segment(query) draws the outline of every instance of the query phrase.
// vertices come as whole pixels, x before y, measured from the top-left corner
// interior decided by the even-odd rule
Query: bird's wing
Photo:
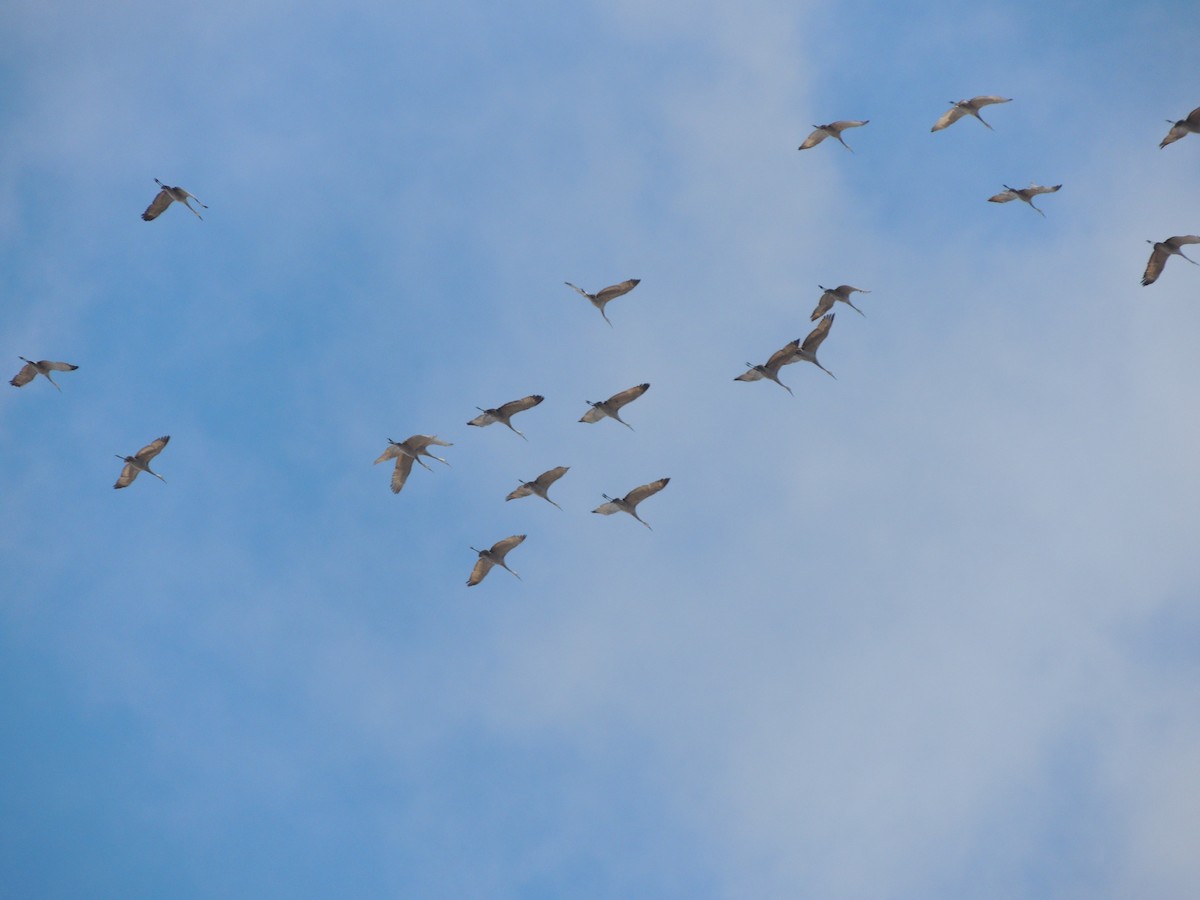
[[[523,398],[506,403],[499,408],[498,411],[502,417],[509,417],[518,412],[527,410],[540,404],[545,398],[541,395],[530,395]]]
[[[1062,186],[1061,184],[1053,186],[1044,186],[1031,184],[1029,188],[1025,190],[1031,195],[1037,195],[1057,192]]]
[[[522,483],[519,487],[515,489],[506,496],[506,501],[525,497],[530,495],[533,493],[533,489],[530,485],[530,483]]]
[[[849,128],[860,127],[868,124],[869,120],[840,120],[825,127],[831,130],[842,131]]]
[[[815,321],[831,309],[835,301],[835,297],[832,292],[827,291],[822,294],[816,307],[810,317],[810,321]]]
[[[1010,190],[1006,190],[990,197],[988,202],[1004,203],[1009,202],[1018,198],[1018,192]]]
[[[765,375],[755,368],[749,368],[746,372],[739,376],[735,377],[735,381],[751,382],[764,379]]]
[[[596,508],[591,512],[606,515],[610,515],[622,511],[622,507],[613,501],[609,501]]]
[[[1182,124],[1176,124],[1169,130],[1168,134],[1164,137],[1160,143],[1160,149],[1181,139],[1189,133],[1189,129]]]
[[[945,128],[957,121],[965,114],[964,110],[958,106],[954,106],[945,113],[934,125],[930,130],[935,132]]]
[[[404,443],[408,447],[415,452],[422,450],[431,445],[446,446],[453,446],[452,443],[440,440],[434,435],[419,435],[411,435]]]
[[[148,221],[152,220],[159,216],[174,200],[168,190],[163,188],[156,196],[152,202],[147,208],[142,215],[143,220]]]
[[[478,584],[483,580],[494,564],[490,559],[480,556],[475,565],[466,586],[473,586]]]
[[[605,303],[630,291],[640,283],[640,279],[629,279],[620,283],[606,287],[596,293],[596,302]]]
[[[401,455],[403,455],[399,445],[395,443],[390,443],[386,450],[374,461],[374,464],[378,464]]]
[[[834,314],[826,314],[804,340],[801,348],[803,351],[811,354],[815,352],[826,337],[833,323],[835,316]]]
[[[569,469],[569,467],[560,466],[549,470],[538,476],[535,480],[538,485],[546,489],[563,476]]]
[[[486,426],[498,421],[494,414],[490,412],[483,412],[467,422],[468,425],[481,426]]]
[[[670,478],[663,478],[656,481],[637,487],[629,492],[624,499],[630,506],[635,506],[645,499],[662,490],[669,482]]]
[[[575,285],[569,282],[565,282],[563,283],[572,288],[576,291],[581,295],[590,301],[595,299],[592,295]]]
[[[114,489],[120,489],[129,486],[136,478],[140,470],[131,463],[126,463],[121,472],[118,479],[114,485]]]
[[[1184,245],[1200,243],[1200,236],[1194,235],[1182,235],[1169,238],[1164,243],[1177,249]]]
[[[593,405],[581,418],[579,422],[594,423],[598,422],[605,417],[605,413],[602,412]]]
[[[506,554],[525,540],[527,535],[514,535],[497,542],[492,546],[491,551],[493,557],[499,561],[503,560]]]
[[[402,453],[398,453],[394,469],[391,480],[391,489],[393,493],[399,493],[403,487],[412,469],[414,461],[413,457]]]
[[[650,387],[649,383],[644,383],[618,393],[609,398],[607,405],[615,411],[635,400],[646,392]]]
[[[1012,99],[994,95],[985,95],[972,98],[970,102],[977,109],[984,106],[1001,103],[1010,102]]]
[[[170,440],[170,435],[159,438],[142,448],[135,456],[143,463],[147,463],[159,454]]]
[[[797,361],[797,355],[801,344],[800,339],[796,339],[774,353],[767,362],[766,368],[776,370],[784,365]]]
[[[818,128],[811,133],[798,148],[800,150],[809,149],[819,144],[829,135],[823,128]]]
[[[37,364],[41,367],[55,371],[73,371],[78,369],[78,366],[63,362],[50,361],[46,360],[42,360]]]
[[[37,370],[33,363],[26,363],[10,381],[11,386],[21,387],[27,384],[35,378],[37,374]]]
[[[1161,274],[1170,255],[1168,251],[1156,245],[1151,254],[1141,282],[1142,286],[1147,286],[1155,282]]]

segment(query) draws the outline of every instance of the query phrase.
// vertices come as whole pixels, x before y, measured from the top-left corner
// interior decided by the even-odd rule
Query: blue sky
[[[41,379],[0,400],[0,691],[5,709],[0,860],[7,895],[47,897],[454,897],[1191,898],[1200,879],[1195,810],[1200,802],[1199,417],[1195,412],[1200,269],[1174,259],[1155,286],[1139,286],[1151,239],[1196,232],[1200,135],[1158,150],[1168,123],[1200,104],[1193,61],[1200,11],[1180,3],[925,4],[903,11],[843,2],[613,2],[566,6],[220,3],[164,10],[159,4],[16,3],[0,15],[5,102],[0,107],[0,342],[15,374],[19,355],[76,362],[59,393]],[[863,286],[865,319],[842,307],[819,356],[837,380],[804,363],[783,370],[796,395],[732,378],[809,329],[819,284]],[[413,433],[438,433],[452,468],[416,469],[399,497],[373,458]],[[602,499],[666,475],[672,483],[639,510],[655,529],[589,513]],[[516,421],[529,438],[464,425],[477,411],[532,392],[547,399]],[[653,386],[617,423],[578,424],[587,404],[645,380]],[[928,133],[950,100],[995,92],[1015,100],[941,133]],[[170,433],[152,477],[114,493],[118,459]],[[177,207],[145,224],[156,176],[208,203],[204,223]],[[478,547],[518,532],[529,536],[478,588],[464,587]],[[535,498],[504,503],[511,488],[558,464],[572,467],[552,491],[563,512]],[[985,202],[1002,184],[1064,184],[1032,210]],[[607,307],[613,329],[563,281],[593,290],[632,276],[642,284]],[[815,122],[870,118],[838,144],[795,151]]]

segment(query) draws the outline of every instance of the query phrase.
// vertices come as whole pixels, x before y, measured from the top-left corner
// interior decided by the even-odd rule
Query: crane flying
[[[734,381],[750,382],[765,379],[773,381],[794,395],[792,389],[781,381],[778,376],[779,371],[783,366],[800,361],[799,355],[801,343],[801,339],[796,339],[774,353],[764,365],[757,365],[747,362],[748,370],[743,374],[736,377]]]
[[[847,150],[854,152],[841,136],[842,132],[849,128],[865,126],[871,120],[842,120],[823,125],[813,125],[814,130],[797,149],[804,150],[814,147],[820,143],[827,137],[832,137],[839,141]]]
[[[665,477],[656,481],[642,485],[632,490],[622,498],[614,498],[602,493],[606,502],[591,512],[599,514],[610,515],[620,512],[626,512],[646,527],[652,530],[650,525],[637,515],[636,508],[639,503],[662,490],[669,482],[671,478]]]
[[[956,122],[965,115],[971,115],[991,130],[995,130],[979,115],[979,109],[987,105],[1011,102],[1011,99],[993,95],[982,95],[967,100],[949,101],[953,106],[932,126],[931,131],[936,132],[944,129]]]
[[[1062,186],[1061,184],[1052,186],[1044,186],[1032,184],[1028,188],[1014,189],[1004,184],[1005,190],[990,197],[988,202],[1005,203],[1018,199],[1026,203],[1045,218],[1045,213],[1032,202],[1033,196],[1057,192]]]
[[[150,469],[149,463],[160,453],[170,440],[170,436],[166,435],[159,438],[142,448],[133,456],[114,455],[123,460],[125,464],[113,488],[118,489],[127,487],[135,480],[140,471],[147,472],[165,483],[165,478]]]
[[[1180,248],[1184,245],[1200,243],[1200,236],[1194,235],[1172,236],[1162,242],[1146,241],[1154,246],[1146,267],[1141,284],[1147,286],[1154,283],[1161,274],[1170,256],[1177,255],[1193,264],[1200,264],[1185,255]]]
[[[605,321],[612,327],[612,324],[605,312],[605,307],[608,302],[629,292],[640,283],[640,279],[628,279],[620,283],[606,287],[594,294],[588,292],[569,282],[563,283],[572,288],[592,303],[600,312]]]
[[[586,401],[593,407],[581,417],[580,422],[595,423],[606,417],[611,417],[631,430],[635,430],[619,416],[619,410],[644,394],[650,387],[650,383],[643,383],[620,392],[603,401],[598,402]]]
[[[34,380],[38,373],[42,375],[61,392],[61,388],[50,375],[50,371],[72,371],[77,370],[78,366],[67,363],[46,360],[34,361],[18,356],[25,364],[10,381],[11,385],[19,388]]]
[[[1160,149],[1185,137],[1190,133],[1200,133],[1200,106],[1189,113],[1184,119],[1176,121],[1165,120],[1172,123],[1172,127],[1159,145]]]
[[[506,403],[497,408],[485,409],[478,407],[482,414],[467,422],[468,425],[483,427],[498,422],[502,423],[516,434],[527,440],[524,434],[511,425],[510,418],[517,413],[531,408],[541,403],[545,398],[541,395],[530,395],[523,398]]]
[[[544,472],[532,481],[521,482],[519,486],[506,496],[506,501],[521,498],[533,494],[538,496],[555,506],[561,510],[561,506],[547,496],[549,487],[569,471],[569,467],[559,466]]]
[[[416,434],[401,442],[388,439],[389,446],[375,461],[375,465],[395,457],[396,461],[391,481],[391,489],[393,493],[399,493],[404,485],[414,462],[431,471],[430,467],[419,457],[426,456],[450,466],[446,460],[430,453],[427,448],[431,445],[452,446],[454,444],[440,440],[435,435],[424,435]]]
[[[203,204],[197,197],[181,187],[173,187],[163,184],[159,179],[155,178],[161,189],[142,215],[143,220],[150,221],[156,218],[170,206],[172,202],[180,202],[202,221],[202,216],[188,203],[188,199],[194,199],[203,208],[208,209],[207,205]]]
[[[842,285],[833,289],[828,289],[818,285],[823,292],[816,307],[810,317],[810,321],[815,321],[830,310],[838,300],[845,303],[860,314],[865,317],[864,313],[850,301],[849,297],[854,292],[870,293],[869,290],[860,289],[849,285]]]
[[[526,534],[511,536],[495,543],[490,549],[482,550],[473,547],[469,548],[478,553],[479,557],[471,573],[467,586],[473,586],[479,584],[493,567],[498,564],[519,579],[519,575],[508,567],[504,560],[507,553],[526,539]]]

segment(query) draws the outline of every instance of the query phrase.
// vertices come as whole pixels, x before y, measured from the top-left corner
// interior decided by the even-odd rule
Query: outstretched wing
[[[114,489],[120,489],[129,486],[136,478],[140,470],[130,463],[126,463],[121,472],[118,479],[114,485]]]
[[[962,108],[956,105],[950,109],[938,119],[932,127],[930,131],[935,132],[941,130],[958,121],[962,116],[966,114]]]
[[[416,453],[431,445],[444,446],[453,446],[452,442],[446,442],[439,439],[434,435],[411,435],[405,442],[403,443]]]
[[[524,411],[536,406],[545,400],[542,395],[530,395],[523,398],[506,403],[497,409],[502,417],[510,417],[518,412]]]
[[[612,285],[604,288],[597,293],[595,298],[597,302],[602,304],[625,294],[629,292],[640,283],[640,279],[628,279],[618,284]]]
[[[613,501],[609,501],[596,508],[591,512],[606,515],[611,515],[616,513],[622,511],[622,507]]]
[[[1184,245],[1200,243],[1200,236],[1194,235],[1182,235],[1168,238],[1164,243],[1177,249]]]
[[[498,420],[492,412],[485,411],[467,422],[468,425],[479,426],[486,426],[492,424]]]
[[[466,586],[473,586],[479,584],[495,564],[490,559],[480,556],[475,565]]]
[[[144,464],[148,463],[161,452],[170,440],[170,436],[168,435],[159,438],[142,448],[135,456]]]
[[[1007,98],[995,95],[983,95],[972,98],[969,102],[977,109],[989,105],[1001,103],[1010,102],[1012,98]]]
[[[393,493],[399,493],[402,489],[412,469],[414,461],[414,457],[402,453],[398,453],[394,469],[391,480],[391,489]]]
[[[833,292],[825,291],[820,298],[817,306],[812,313],[810,317],[810,321],[815,321],[830,310],[834,304],[836,299]]]
[[[542,489],[547,489],[568,471],[569,467],[560,466],[549,470],[538,476],[535,481]]]
[[[800,339],[796,339],[774,353],[767,362],[766,368],[771,369],[777,369],[783,366],[798,361],[798,354],[801,344]]]
[[[757,369],[752,367],[740,376],[735,377],[734,381],[751,382],[761,380],[766,376],[762,372]]]
[[[78,369],[78,366],[64,362],[51,361],[47,360],[39,360],[38,366],[55,371],[73,371]]]
[[[387,448],[373,463],[378,464],[403,454],[399,444],[390,442]]]
[[[492,546],[491,551],[492,556],[498,561],[503,561],[507,553],[524,541],[527,535],[522,534],[520,535],[514,535],[497,542]]]
[[[819,144],[828,136],[828,132],[822,128],[818,128],[810,134],[798,148],[800,150],[809,149]]]
[[[1031,184],[1025,191],[1031,195],[1037,195],[1057,192],[1062,186],[1061,184],[1053,186],[1044,186]]]
[[[572,288],[589,301],[593,301],[597,298],[575,285],[569,282],[565,282],[563,283]]]
[[[996,194],[989,198],[989,202],[1006,203],[1018,198],[1018,194],[1012,190],[1006,190]]]
[[[515,489],[506,496],[506,501],[522,498],[531,495],[533,492],[533,488],[530,483],[522,483],[519,487]]]
[[[635,506],[647,498],[662,490],[669,482],[670,478],[662,478],[658,480],[638,487],[630,491],[624,499],[630,506]]]
[[[156,196],[152,202],[147,208],[142,215],[142,219],[146,221],[151,221],[160,215],[174,200],[171,195],[164,187]]]
[[[608,399],[607,404],[613,411],[618,411],[624,406],[642,396],[650,387],[649,383],[644,383],[617,393]]]
[[[809,334],[804,340],[801,349],[808,354],[815,354],[818,348],[827,336],[835,318],[835,314],[830,313],[824,316],[816,327]]]
[[[869,123],[869,120],[841,120],[825,126],[825,128],[834,131],[840,132],[849,128],[860,127]]]
[[[21,387],[27,384],[35,378],[37,374],[37,368],[31,363],[26,363],[10,381],[11,386]]]

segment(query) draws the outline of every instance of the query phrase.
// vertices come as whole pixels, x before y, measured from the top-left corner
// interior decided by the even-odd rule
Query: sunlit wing
[[[468,425],[481,426],[487,426],[499,420],[491,412],[484,412],[475,417],[467,423]]]
[[[596,423],[602,420],[606,415],[594,406],[593,406],[581,417],[580,422],[591,423]]]
[[[800,348],[801,343],[798,338],[774,353],[766,364],[766,368],[771,369],[777,369],[783,366],[797,361],[797,354]]]
[[[648,382],[617,393],[608,399],[607,404],[612,410],[616,411],[639,397],[647,391],[650,386]]]
[[[503,560],[506,554],[525,540],[527,535],[514,535],[497,542],[491,547],[491,552],[497,560]]]
[[[387,448],[374,462],[374,464],[379,464],[403,454],[399,444],[391,443]]]
[[[118,489],[127,487],[135,480],[140,470],[131,463],[125,463],[117,481],[114,485],[114,488]]]
[[[154,219],[160,215],[173,201],[173,199],[168,191],[164,188],[157,195],[142,215],[143,220],[149,221]]]
[[[751,382],[764,379],[766,377],[762,372],[755,368],[750,368],[748,371],[739,376],[735,377],[735,381]]]
[[[1012,98],[1007,98],[995,95],[976,96],[970,101],[977,109],[984,106],[1000,103],[1010,102]]]
[[[135,455],[139,460],[145,464],[149,462],[160,453],[170,440],[170,436],[162,436],[144,447]]]
[[[821,143],[829,134],[823,129],[819,128],[811,133],[798,148],[800,150],[809,149]]]
[[[541,395],[530,395],[523,398],[505,404],[498,408],[501,417],[509,417],[518,412],[527,410],[540,404],[545,398]]]
[[[27,384],[35,378],[37,374],[37,368],[31,363],[26,363],[10,381],[11,386],[21,387]]]
[[[506,496],[506,501],[525,497],[534,493],[533,487],[528,483],[522,483],[519,487],[515,489]]]
[[[1006,190],[989,198],[989,202],[1004,203],[1009,202],[1018,198],[1016,191]]]
[[[629,504],[635,506],[645,499],[662,490],[669,482],[670,478],[664,478],[638,487],[630,491],[624,499]]]
[[[615,503],[616,502],[609,501],[594,509],[592,512],[604,515],[610,515],[622,511],[622,507]]]
[[[957,106],[950,108],[941,118],[939,118],[930,131],[937,131],[945,128],[959,120],[962,116],[966,114],[964,110]]]
[[[596,302],[605,303],[629,292],[640,283],[640,279],[629,279],[620,283],[606,287],[596,293]]]
[[[816,351],[828,334],[835,318],[835,314],[828,314],[823,317],[819,323],[804,340],[801,349],[805,352],[812,354]]]
[[[479,584],[491,569],[494,564],[491,560],[481,556],[477,561],[472,571],[469,579],[466,585],[471,586]]]
[[[835,298],[830,292],[825,291],[820,298],[817,306],[812,313],[810,317],[810,321],[815,321],[831,309],[835,302]]]
[[[406,454],[398,453],[394,469],[391,480],[391,489],[393,493],[399,493],[403,487],[412,469],[414,462],[414,458]]]
[[[403,443],[415,452],[422,450],[431,445],[444,446],[453,446],[452,442],[446,442],[439,439],[433,435],[418,435],[409,436],[409,438]]]
[[[1060,183],[1059,185],[1051,186],[1032,185],[1025,191],[1032,195],[1039,195],[1057,192],[1062,186]]]
[[[559,466],[545,472],[538,476],[534,481],[543,488],[547,489],[568,471],[570,467]]]

